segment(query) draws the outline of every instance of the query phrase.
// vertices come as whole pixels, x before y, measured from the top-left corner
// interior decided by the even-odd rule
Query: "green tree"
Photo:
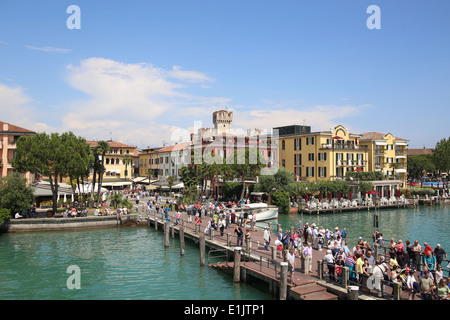
[[[98,172],[98,184],[97,197],[98,201],[100,200],[100,196],[103,179],[104,174],[105,170],[104,164],[105,162],[105,155],[110,152],[110,145],[105,141],[99,141],[98,144],[95,149],[95,152],[101,159]],[[94,189],[95,185],[93,185]]]
[[[82,194],[81,189],[81,184],[84,180],[88,178],[89,174],[89,170],[92,166],[94,162],[94,156],[89,145],[84,138],[78,137],[70,140],[71,145],[69,147],[72,152],[72,156],[67,164],[67,175],[69,176],[72,187],[73,193],[77,186],[80,196]],[[85,201],[81,202],[85,204]]]
[[[168,191],[170,192],[172,191],[172,187],[173,187],[175,180],[176,182],[176,177],[172,176],[171,176],[167,177],[167,179],[168,185],[170,190]]]
[[[258,182],[255,186],[255,191],[258,192],[273,193],[274,189],[289,192],[291,192],[294,187],[295,180],[294,179],[294,174],[290,171],[283,167],[280,167],[277,172],[273,175],[262,175],[258,176]]]
[[[200,184],[200,178],[196,173],[196,168],[193,166],[185,166],[180,169],[180,178],[186,188],[187,187],[196,186]]]
[[[232,162],[229,164],[229,168],[235,176],[240,178],[242,182],[243,188],[241,194],[241,199],[244,198],[245,190],[245,180],[249,178],[254,178],[259,174],[261,169],[266,165],[265,159],[257,149],[251,149],[248,148],[244,149],[236,150],[233,152],[233,156],[232,160],[227,159],[227,163]]]
[[[283,209],[285,213],[289,213],[290,209],[289,197],[289,193],[285,191],[276,190],[272,195],[272,203],[277,206]]]
[[[5,208],[9,209],[12,214],[19,213],[23,210],[26,210],[30,208],[34,201],[34,188],[28,185],[26,179],[21,178],[17,172],[2,178],[0,181],[0,208]]]
[[[75,144],[73,140],[78,138],[71,132],[61,134],[53,133],[49,135],[45,133],[41,133],[31,136],[23,136],[19,138],[16,144],[16,156],[12,161],[12,165],[20,172],[24,172],[28,171],[34,173],[38,173],[43,176],[49,177],[50,184],[52,192],[53,204],[53,210],[55,213],[57,209],[58,183],[61,178],[68,175],[69,171],[69,164],[73,156],[73,150],[70,148]]]
[[[242,191],[242,184],[238,182],[226,182],[222,187],[222,191],[226,199],[232,199],[234,195],[237,198],[241,195]]]
[[[363,195],[369,191],[373,189],[373,185],[372,182],[368,181],[359,181],[358,185],[359,189],[359,190]]]
[[[0,230],[3,228],[1,228],[4,224],[4,223],[8,222],[11,218],[12,217],[11,214],[10,210],[6,208],[0,208]]]
[[[118,206],[122,204],[123,200],[123,198],[122,194],[116,194],[118,193],[111,195],[110,200],[110,205],[117,209]]]
[[[450,169],[450,138],[448,139],[444,138],[437,143],[433,152],[433,161],[437,169],[441,171],[442,172],[448,172]]]
[[[408,176],[411,178],[416,178],[418,179],[429,172],[434,172],[436,169],[433,158],[433,155],[429,154],[424,154],[420,155],[411,155],[407,157],[407,166]]]
[[[130,155],[129,154],[125,154],[123,159],[123,163],[125,166],[125,179],[127,179],[128,171],[128,165],[132,164],[131,163],[131,159],[132,160]]]

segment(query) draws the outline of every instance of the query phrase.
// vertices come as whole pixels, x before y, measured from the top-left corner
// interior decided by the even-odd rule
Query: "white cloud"
[[[191,82],[198,82],[211,81],[215,81],[204,74],[200,72],[194,71],[182,70],[182,67],[178,66],[173,66],[172,70],[167,72],[168,77],[180,80]]]
[[[171,135],[171,129],[164,125],[171,122],[170,117],[177,117],[189,114],[189,107],[193,113],[204,108],[209,110],[212,104],[221,104],[230,98],[197,96],[187,92],[190,83],[210,82],[214,80],[197,71],[186,71],[176,65],[170,71],[159,68],[147,63],[129,64],[102,58],[89,58],[80,62],[77,66],[67,65],[67,82],[74,88],[88,95],[88,99],[77,101],[70,101],[64,107],[69,110],[62,119],[63,127],[74,132],[84,133],[90,139],[94,137],[101,139],[109,138],[111,132],[113,139],[119,140],[125,143],[141,142],[145,145],[160,144],[164,139],[169,143]]]
[[[24,46],[28,49],[33,50],[46,52],[65,53],[70,53],[71,51],[71,49],[60,48],[47,46],[43,47],[37,47],[28,45]]]
[[[39,113],[33,104],[34,100],[26,94],[24,89],[18,86],[14,87],[8,86],[0,83],[0,112],[2,115],[2,121],[9,123],[31,130],[38,132],[46,131],[49,132],[53,132],[57,130],[56,128],[52,128],[46,124],[38,121],[37,120]]]
[[[346,118],[356,116],[369,107],[368,105],[357,106],[349,105],[317,105],[317,106],[298,108],[288,108],[282,109],[273,107],[269,109],[265,108],[246,110],[241,107],[235,109],[233,116],[234,120],[233,125],[244,128],[271,128],[279,126],[294,125],[309,125],[313,131],[329,130],[330,128],[342,123]]]

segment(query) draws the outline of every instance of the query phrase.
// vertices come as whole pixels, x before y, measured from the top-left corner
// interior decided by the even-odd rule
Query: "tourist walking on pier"
[[[312,249],[311,244],[312,243],[308,242],[307,246],[303,249],[302,254],[305,261],[305,268],[304,273],[307,274],[312,271]]]
[[[237,237],[237,242],[236,246],[238,247],[242,247],[243,243],[243,232],[240,226],[236,224],[234,233],[236,233]]]
[[[442,265],[442,262],[445,260],[447,260],[447,255],[446,251],[442,248],[440,244],[437,244],[435,249],[434,250],[434,254],[436,258],[436,261],[438,265]]]
[[[294,280],[295,278],[295,251],[293,247],[287,254],[287,258],[289,269],[289,270],[291,273],[291,283],[294,285],[296,285]]]
[[[412,250],[411,250],[413,255],[412,258],[412,266],[414,270],[420,270],[420,266],[421,264],[420,260],[421,254],[421,247],[418,241],[419,240],[415,240],[413,247],[412,245]]]
[[[415,271],[411,269],[408,274],[407,279],[407,289],[409,293],[408,297],[408,301],[409,300],[414,300],[416,294],[420,292],[420,288],[414,276]]]
[[[270,228],[268,227],[267,226],[264,232],[265,249],[265,250],[269,251],[269,248],[268,247],[270,243]]]
[[[330,249],[329,250],[328,248],[327,253],[324,257],[323,260],[326,264],[328,269],[328,273],[331,281],[335,281],[335,262],[334,258]]]
[[[434,282],[430,277],[430,273],[428,270],[424,271],[424,276],[420,278],[419,282],[420,288],[420,292],[422,300],[432,300],[432,297],[433,291],[436,287],[434,286]]]

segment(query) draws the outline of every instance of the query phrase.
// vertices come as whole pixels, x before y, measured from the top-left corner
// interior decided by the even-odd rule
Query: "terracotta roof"
[[[165,147],[157,151],[160,153],[167,152],[171,152],[173,150],[174,146],[168,146],[170,147]]]
[[[422,148],[420,149],[409,149],[407,150],[407,154],[408,156],[412,155],[416,155],[431,154],[433,153],[434,149],[430,148]]]
[[[112,148],[135,148],[137,147],[133,146],[125,144],[115,141],[106,141],[110,146]],[[85,141],[92,147],[94,147],[98,145],[98,141]]]
[[[377,132],[366,132],[368,133],[363,133],[361,138],[359,139],[362,140],[382,140],[385,138],[386,134]],[[409,140],[397,137],[394,136],[395,140],[409,141]]]
[[[8,123],[7,124],[9,125],[9,129],[6,131],[15,132],[33,133],[37,133],[36,132],[18,126]],[[4,131],[3,129],[3,125],[7,122],[0,121],[0,131]]]

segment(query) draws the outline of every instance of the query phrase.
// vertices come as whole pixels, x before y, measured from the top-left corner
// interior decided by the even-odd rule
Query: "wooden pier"
[[[268,220],[271,232],[271,243],[268,251],[264,247],[263,230],[250,231],[251,237],[250,241],[244,240],[243,246],[237,246],[237,238],[234,232],[235,228],[234,223],[220,235],[220,230],[212,229],[212,233],[205,234],[204,231],[211,218],[210,216],[204,217],[200,225],[193,224],[195,217],[191,216],[192,222],[184,211],[181,216],[179,223],[175,223],[175,212],[170,212],[169,217],[170,222],[165,222],[161,214],[153,213],[144,218],[148,221],[148,227],[152,227],[156,230],[163,230],[165,235],[165,246],[169,245],[168,237],[175,238],[175,234],[179,235],[180,245],[180,254],[183,255],[185,238],[190,239],[198,244],[200,252],[200,266],[206,265],[232,275],[234,282],[247,282],[253,278],[266,283],[273,297],[278,299],[311,300],[331,300],[346,299],[348,293],[347,289],[337,285],[329,284],[319,278],[318,270],[326,251],[313,250],[312,265],[311,272],[306,275],[303,271],[304,260],[296,255],[295,269],[293,283],[287,265],[274,245],[275,234],[280,225],[274,225]],[[222,261],[213,263],[208,261],[216,255],[222,255]],[[377,298],[361,295],[358,298],[372,300]],[[248,223],[247,228],[252,229]],[[242,228],[245,234],[246,228]],[[205,252],[208,246],[209,251]]]

